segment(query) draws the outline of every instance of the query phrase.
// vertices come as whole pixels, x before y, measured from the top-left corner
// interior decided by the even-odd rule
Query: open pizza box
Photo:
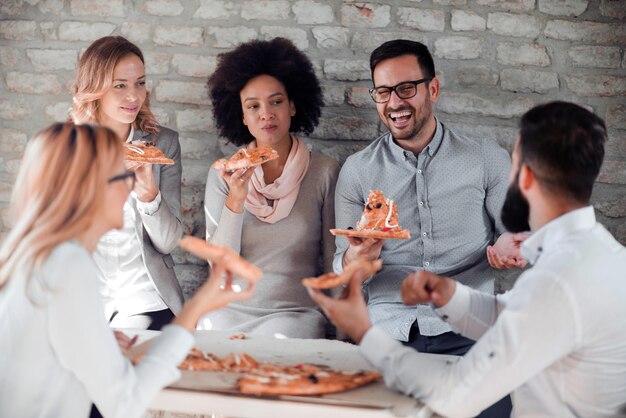
[[[246,335],[245,339],[229,339],[235,333],[220,331],[197,331],[195,347],[203,351],[215,354],[222,357],[230,353],[249,354],[258,361],[293,365],[303,363],[309,363],[328,366],[333,369],[349,371],[372,370],[372,366],[361,356],[356,346],[339,341],[327,340],[273,338],[268,336]],[[423,405],[414,399],[386,388],[381,378],[378,382],[344,392],[317,396],[301,396],[281,395],[264,397],[274,399],[342,406],[382,409],[386,409],[399,417],[411,416],[427,417],[431,415]],[[172,388],[196,391],[214,392],[237,396],[256,396],[241,394],[237,389],[236,383],[242,373],[181,370],[182,375],[180,380],[170,386]],[[149,347],[152,338],[159,333],[148,331],[141,331],[139,337],[139,343],[130,350],[129,357],[133,358],[142,353]]]

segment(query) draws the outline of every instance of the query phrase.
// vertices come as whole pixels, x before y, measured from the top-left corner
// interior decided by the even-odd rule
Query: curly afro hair
[[[241,44],[232,51],[220,54],[215,72],[208,79],[207,86],[212,103],[214,121],[220,135],[237,146],[242,146],[254,140],[248,129],[243,123],[243,115],[240,97],[240,92],[251,79],[261,75],[269,75],[280,81],[285,88],[289,99],[295,104],[296,115],[291,118],[290,132],[310,134],[318,123],[323,103],[323,94],[309,58],[289,40],[284,38],[275,38],[269,41],[256,40]]]

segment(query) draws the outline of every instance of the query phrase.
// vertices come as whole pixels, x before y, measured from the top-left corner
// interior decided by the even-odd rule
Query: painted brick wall
[[[309,54],[323,83],[327,105],[320,124],[308,141],[311,147],[342,161],[384,131],[366,91],[370,87],[368,61],[370,51],[384,41],[399,37],[422,41],[432,50],[444,90],[436,114],[446,123],[475,136],[487,136],[510,150],[514,141],[519,116],[536,104],[556,99],[571,100],[588,107],[606,119],[610,132],[606,160],[593,197],[600,220],[626,244],[626,18],[626,1],[616,0],[384,0],[367,3],[350,1],[280,0],[221,1],[217,0],[0,0],[0,240],[10,225],[6,208],[26,139],[52,122],[65,119],[71,101],[70,88],[79,55],[93,40],[106,35],[123,35],[139,45],[145,53],[154,109],[160,123],[180,131],[183,154],[183,202],[185,232],[202,236],[204,228],[202,205],[204,185],[210,162],[234,150],[216,136],[203,83],[215,67],[217,55],[243,41],[286,36]],[[206,268],[178,252],[177,270],[188,295],[204,274]],[[498,289],[508,289],[518,272],[503,273]]]

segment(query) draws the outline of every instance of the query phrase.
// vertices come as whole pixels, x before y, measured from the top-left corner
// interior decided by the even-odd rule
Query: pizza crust
[[[335,236],[345,236],[368,239],[366,238],[381,239],[406,239],[410,238],[410,230],[391,230],[387,231],[379,230],[368,230],[346,229],[330,229],[331,234]]]
[[[245,374],[238,382],[238,387],[241,393],[259,395],[320,395],[341,392],[359,387],[380,379],[380,373],[375,371],[346,372],[320,369],[313,371],[302,372],[297,370],[293,367],[289,367],[279,373],[260,370]]]
[[[362,276],[362,280],[365,280],[371,276],[382,268],[382,260],[380,259],[371,262],[364,259],[358,259],[353,261],[344,268],[342,273],[338,274],[332,273],[327,273],[318,277],[306,278],[302,279],[302,284],[307,287],[322,289],[328,289],[337,287],[347,285],[357,272],[360,272]]]
[[[155,164],[172,165],[176,163],[171,159],[166,157],[164,153],[158,148],[157,148],[153,142],[137,141],[133,141],[130,143],[124,143],[125,161],[147,164]]]
[[[225,264],[227,270],[231,271],[232,273],[253,283],[257,282],[262,277],[262,270],[244,259],[238,254],[230,248],[223,246],[209,243],[202,239],[191,236],[185,236],[179,242],[179,246],[184,250],[189,252],[202,259]]]
[[[258,166],[279,157],[278,153],[273,149],[269,147],[259,147],[250,149],[244,148],[240,149],[233,155],[227,159],[219,159],[212,164],[213,168],[220,170],[223,168],[228,172],[232,172],[239,169],[245,169]]]

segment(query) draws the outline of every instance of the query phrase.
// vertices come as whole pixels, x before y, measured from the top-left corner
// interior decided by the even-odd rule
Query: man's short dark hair
[[[405,55],[412,55],[416,57],[419,65],[425,78],[431,78],[435,77],[435,69],[433,59],[428,49],[424,44],[415,41],[400,39],[385,42],[373,51],[370,57],[370,65],[372,80],[374,79],[374,69],[381,61]]]
[[[526,164],[532,169],[541,185],[554,194],[578,203],[588,204],[595,181],[601,168],[604,156],[604,147],[607,137],[606,126],[601,118],[582,107],[572,103],[556,101],[534,107],[522,116],[520,126],[520,161]]]
[[[234,50],[219,55],[217,70],[208,78],[207,87],[212,103],[214,120],[220,136],[227,138],[232,143],[238,146],[244,145],[254,140],[248,129],[243,123],[243,115],[240,96],[240,92],[251,79],[261,75],[268,75],[274,77],[284,85],[288,98],[295,104],[296,113],[291,119],[290,132],[308,134],[312,132],[319,121],[323,99],[323,93],[311,62],[308,57],[289,40],[281,37],[267,41],[263,40],[255,40],[238,45]]]

